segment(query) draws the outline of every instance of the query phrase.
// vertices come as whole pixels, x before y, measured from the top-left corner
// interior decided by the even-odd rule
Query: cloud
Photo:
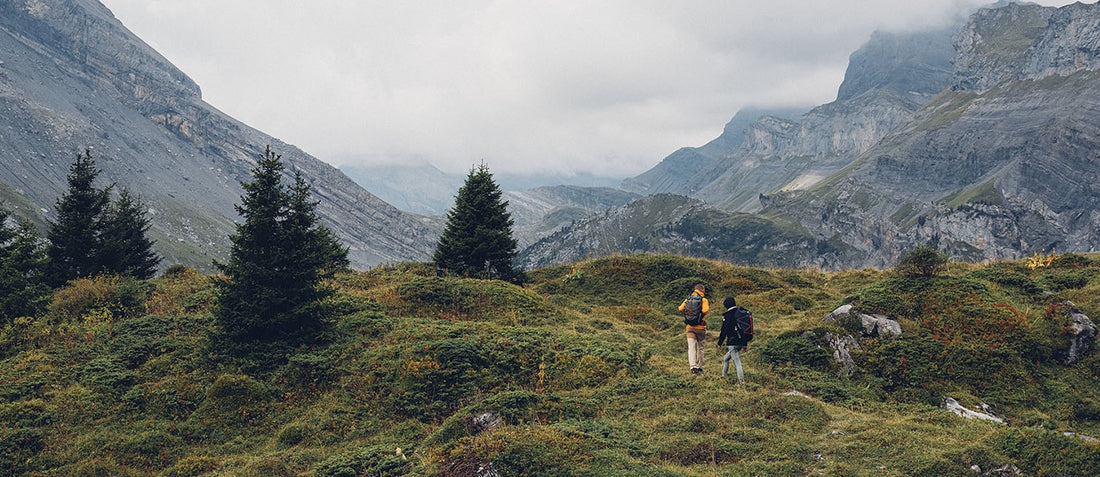
[[[975,0],[844,0],[813,2],[791,0],[682,2],[610,0],[598,2],[509,1],[413,2],[329,0],[103,0],[122,22],[200,84],[207,102],[241,120],[336,165],[424,158],[447,171],[462,172],[484,160],[495,172],[582,173],[623,177],[641,173],[681,146],[698,146],[717,136],[728,119],[745,106],[814,105],[834,100],[850,55],[877,29],[894,31],[939,26],[980,4]]]

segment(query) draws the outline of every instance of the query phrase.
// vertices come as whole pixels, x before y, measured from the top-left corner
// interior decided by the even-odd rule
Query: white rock
[[[968,419],[975,419],[988,420],[1003,424],[1005,423],[1004,420],[990,413],[987,413],[971,410],[964,407],[953,398],[945,396],[943,398],[944,408]],[[983,408],[987,408],[987,406],[983,404]]]

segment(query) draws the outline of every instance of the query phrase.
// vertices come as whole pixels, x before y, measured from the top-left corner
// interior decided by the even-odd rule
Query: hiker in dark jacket
[[[739,352],[747,350],[747,342],[752,337],[737,332],[737,316],[745,311],[739,308],[734,297],[729,296],[724,299],[723,305],[726,310],[723,314],[723,320],[719,337],[717,343],[720,350],[723,345],[728,346],[728,351],[723,359],[722,378],[727,375],[731,358],[734,363],[739,384],[743,382],[743,372]]]

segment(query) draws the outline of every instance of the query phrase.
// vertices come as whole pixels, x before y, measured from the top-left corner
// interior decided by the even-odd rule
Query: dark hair
[[[732,296],[728,296],[724,299],[723,306],[728,309],[736,306],[736,301],[734,297]]]
[[[698,290],[702,290],[705,291],[705,287],[704,284],[701,283],[697,283],[694,287],[694,289]]]

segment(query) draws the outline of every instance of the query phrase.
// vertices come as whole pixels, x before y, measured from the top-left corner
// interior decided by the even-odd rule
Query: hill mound
[[[1034,260],[975,265],[951,264],[937,277],[914,277],[878,270],[835,272],[757,268],[663,255],[616,256],[533,270],[527,285],[437,276],[428,264],[407,263],[337,276],[329,307],[336,311],[328,347],[299,349],[273,370],[218,355],[211,349],[213,278],[181,267],[148,282],[104,277],[76,282],[56,293],[47,316],[18,318],[0,330],[0,470],[19,475],[691,475],[800,475],[811,474],[970,475],[975,467],[985,474],[1096,475],[1100,472],[1100,448],[1089,436],[1100,436],[1100,357],[1074,349],[1074,325],[1100,312],[1100,264],[1095,256],[1065,254]],[[705,372],[700,377],[687,372],[683,324],[674,309],[697,281],[707,284],[713,303],[730,294],[756,315],[757,337],[744,355],[746,384],[718,376],[720,356],[713,344],[720,316],[712,311]],[[965,419],[942,407],[946,401],[1000,420]],[[868,332],[862,316],[896,322],[900,336],[877,324]],[[838,361],[837,342],[846,342],[847,362]]]

